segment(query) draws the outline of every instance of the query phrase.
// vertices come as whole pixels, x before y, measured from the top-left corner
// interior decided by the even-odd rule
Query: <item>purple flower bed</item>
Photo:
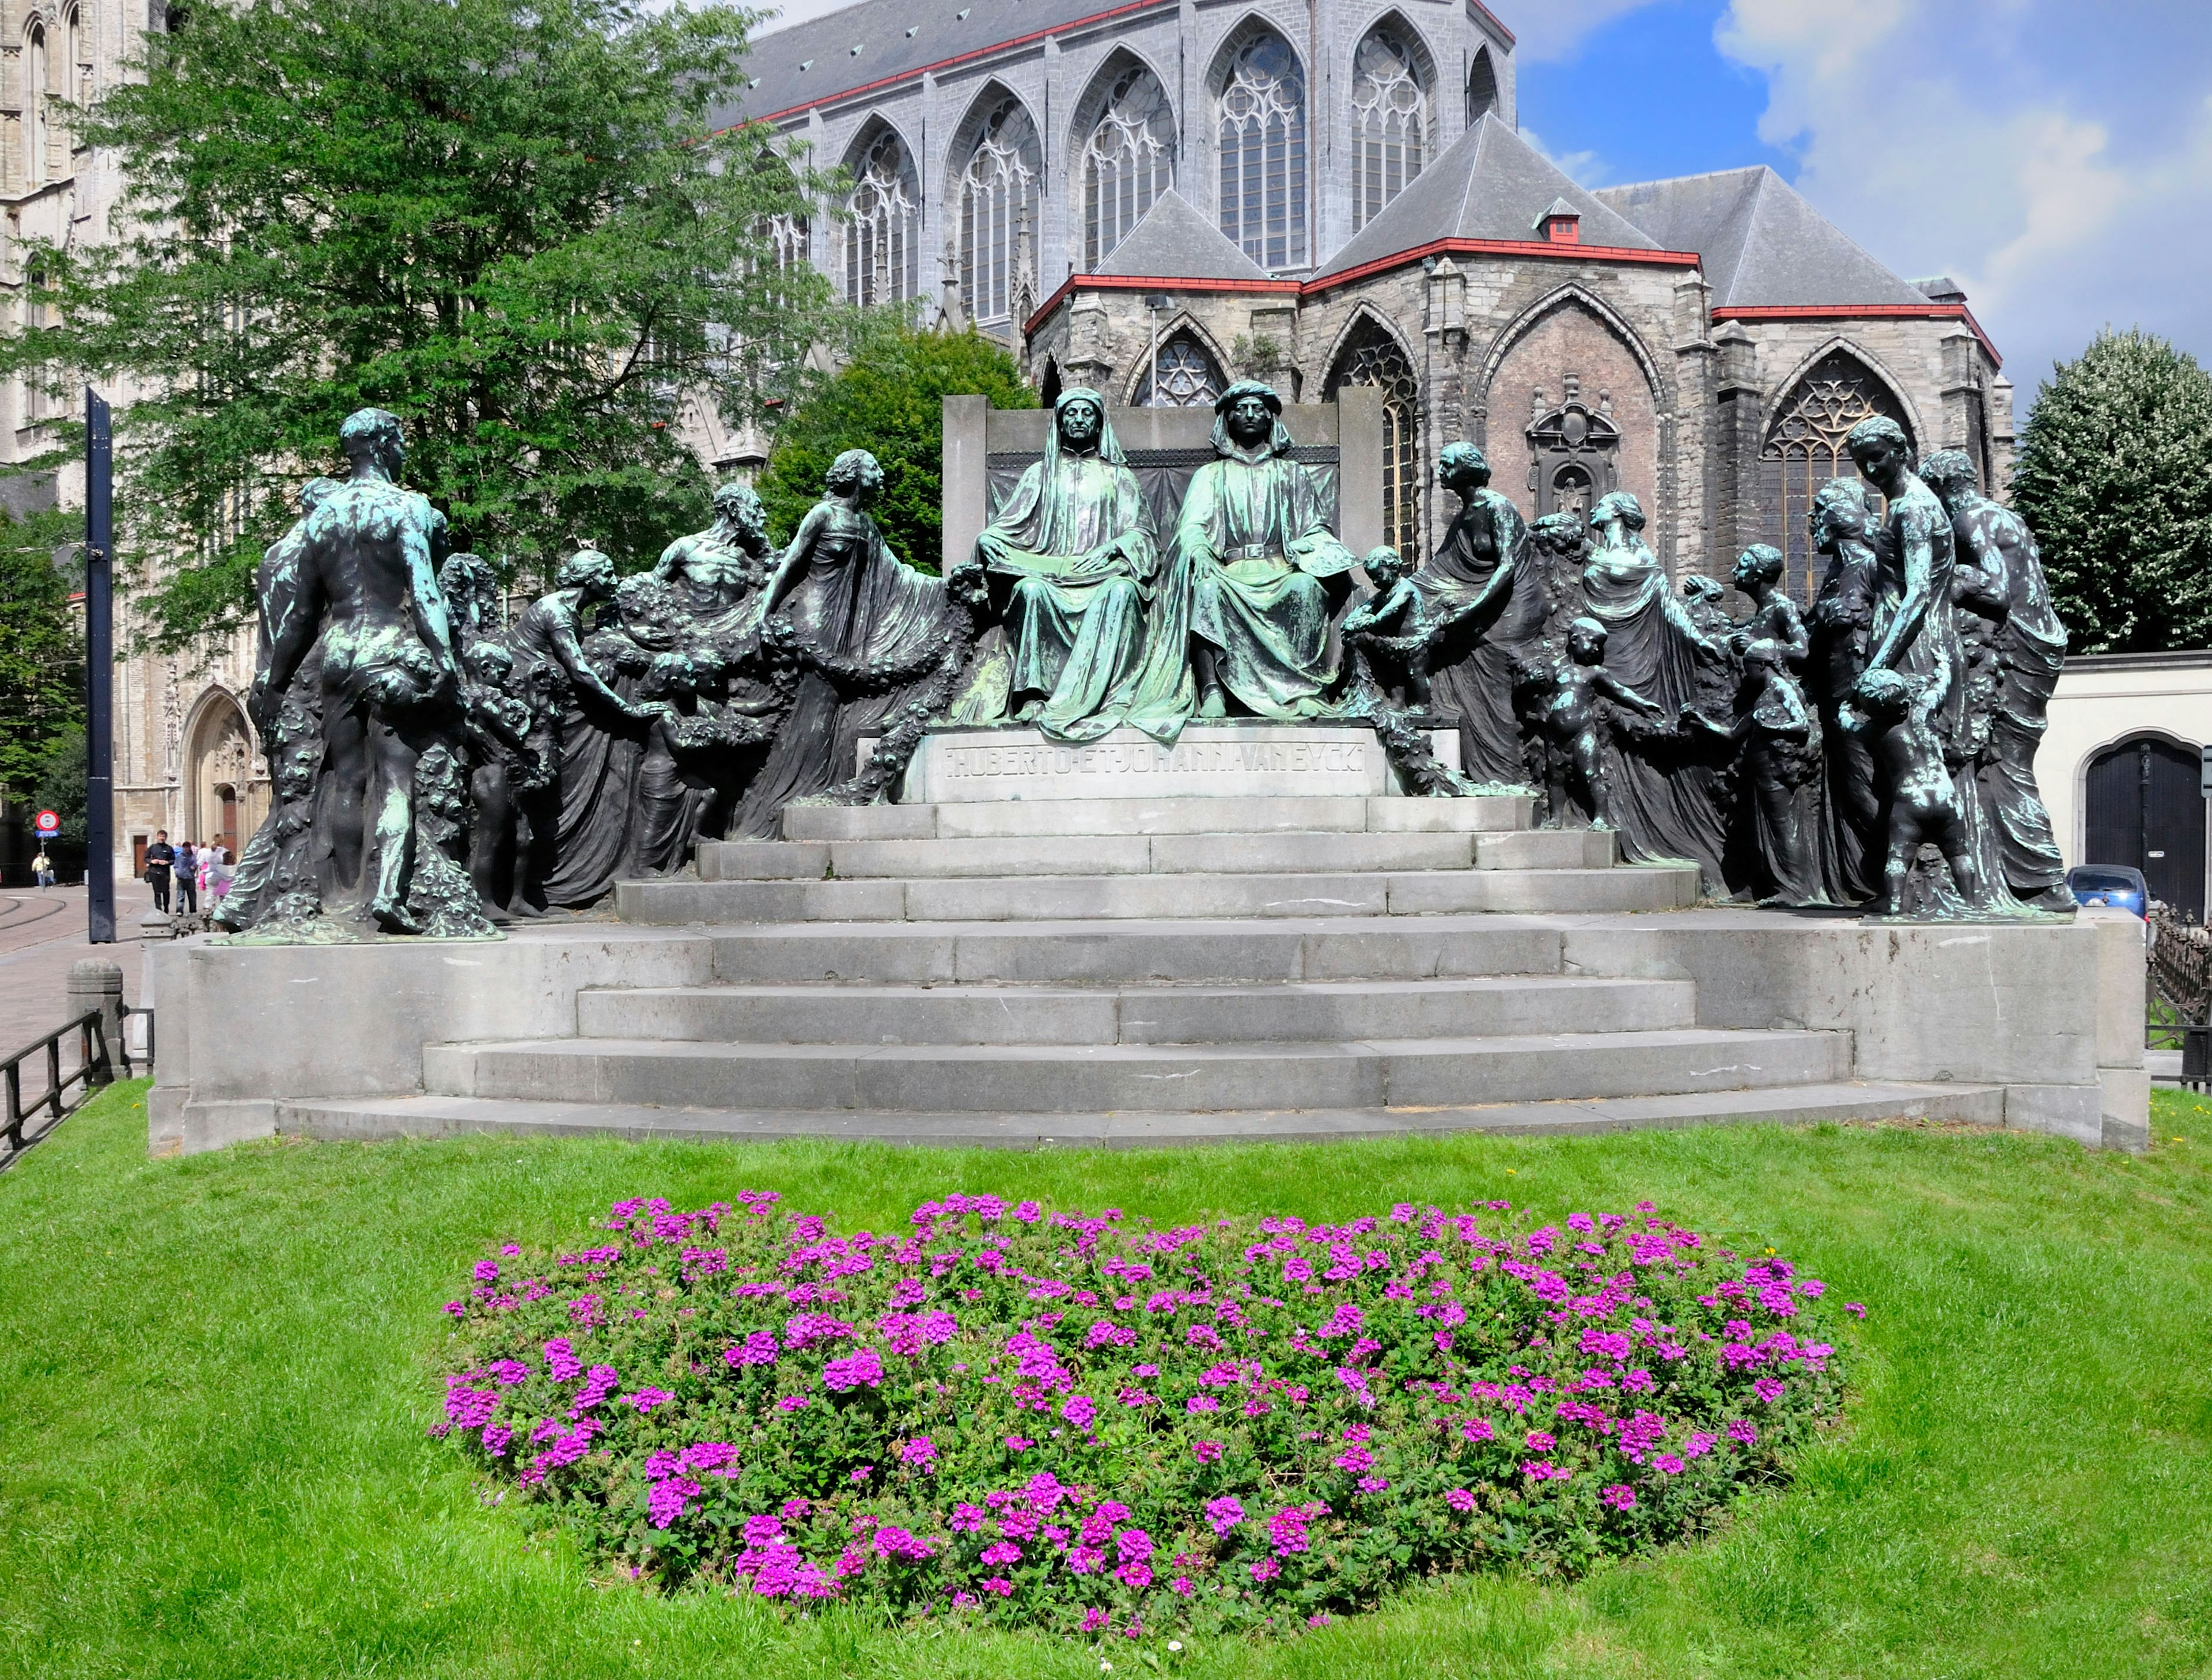
[[[823,1216],[781,1214],[774,1192],[740,1192],[736,1204],[678,1214],[660,1199],[620,1202],[591,1247],[539,1258],[505,1246],[454,1303],[441,1434],[496,1483],[573,1526],[599,1562],[670,1585],[700,1580],[781,1600],[844,1599],[906,1617],[957,1616],[1079,1634],[1292,1628],[1371,1604],[1395,1583],[1436,1572],[1507,1566],[1560,1573],[1696,1531],[1736,1489],[1784,1476],[1790,1449],[1837,1416],[1842,1380],[1820,1324],[1823,1285],[1777,1257],[1741,1258],[1652,1214],[1577,1214],[1538,1227],[1500,1202],[1468,1215],[1406,1206],[1332,1227],[1276,1216],[1161,1228],[1111,1210],[1096,1216],[957,1195],[918,1208],[907,1234],[832,1235]]]

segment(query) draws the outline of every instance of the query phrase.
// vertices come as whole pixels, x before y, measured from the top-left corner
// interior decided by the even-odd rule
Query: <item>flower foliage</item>
[[[1500,1202],[1459,1216],[1406,1205],[1334,1227],[1273,1216],[1172,1227],[957,1195],[919,1207],[906,1234],[833,1235],[823,1216],[784,1215],[774,1192],[740,1192],[735,1204],[679,1214],[661,1199],[619,1202],[591,1246],[539,1260],[507,1245],[454,1302],[442,1418],[433,1426],[495,1482],[572,1525],[599,1562],[672,1585],[700,1579],[779,1600],[842,1599],[904,1617],[953,1616],[1075,1633],[1291,1628],[1370,1604],[1392,1585],[1427,1573],[1513,1565],[1558,1574],[1696,1531],[1735,1490],[1784,1475],[1790,1450],[1838,1414],[1837,1353],[1820,1331],[1822,1285],[1777,1257],[1740,1258],[1639,1205],[1634,1215],[1578,1213],[1538,1227]]]

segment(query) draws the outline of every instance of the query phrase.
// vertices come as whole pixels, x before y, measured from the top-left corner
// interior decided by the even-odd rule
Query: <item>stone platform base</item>
[[[1405,791],[1372,728],[1362,723],[1291,723],[1243,719],[1189,725],[1170,747],[1132,728],[1119,729],[1093,743],[1055,743],[1030,728],[943,729],[927,733],[908,767],[898,798],[901,804],[949,804],[1127,799],[1385,796]],[[1455,728],[1430,731],[1431,749],[1447,767],[1459,768],[1459,737]],[[873,742],[863,740],[860,761],[864,765]]]

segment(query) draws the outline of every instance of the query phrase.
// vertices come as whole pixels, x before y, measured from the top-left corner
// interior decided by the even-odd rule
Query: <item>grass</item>
[[[701,1594],[667,1599],[586,1578],[574,1558],[485,1507],[452,1454],[425,1439],[439,1309],[487,1238],[566,1238],[622,1193],[662,1193],[692,1206],[750,1185],[882,1229],[926,1195],[958,1187],[1186,1217],[1210,1209],[1279,1210],[1329,1218],[1407,1198],[1450,1205],[1499,1194],[1557,1213],[1650,1198],[1686,1222],[1792,1255],[1871,1312],[1854,1337],[1859,1392],[1846,1435],[1807,1459],[1791,1490],[1750,1501],[1708,1542],[1564,1586],[1513,1578],[1444,1581],[1294,1643],[1103,1652],[1120,1672],[1461,1680],[1461,1677],[2169,1677],[2212,1672],[2212,1104],[2160,1093],[2152,1155],[2134,1160],[2037,1137],[1924,1127],[1731,1128],[1567,1141],[1478,1138],[1127,1155],[938,1153],[855,1146],[714,1146],[537,1139],[349,1146],[268,1143],[184,1161],[145,1159],[142,1086],[118,1087],[0,1180],[0,1673],[46,1677],[474,1676],[1073,1677],[1100,1674],[1100,1651],[1041,1639],[890,1635],[847,1614],[786,1622],[757,1603]]]

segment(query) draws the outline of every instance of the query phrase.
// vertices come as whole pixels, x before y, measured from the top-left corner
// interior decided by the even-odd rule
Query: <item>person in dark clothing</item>
[[[155,909],[166,913],[169,910],[172,873],[176,857],[175,850],[168,844],[165,829],[156,832],[152,844],[147,847],[144,856],[145,877],[151,890]]]
[[[187,837],[175,851],[174,872],[178,911],[182,913],[197,913],[198,852],[193,842]]]

